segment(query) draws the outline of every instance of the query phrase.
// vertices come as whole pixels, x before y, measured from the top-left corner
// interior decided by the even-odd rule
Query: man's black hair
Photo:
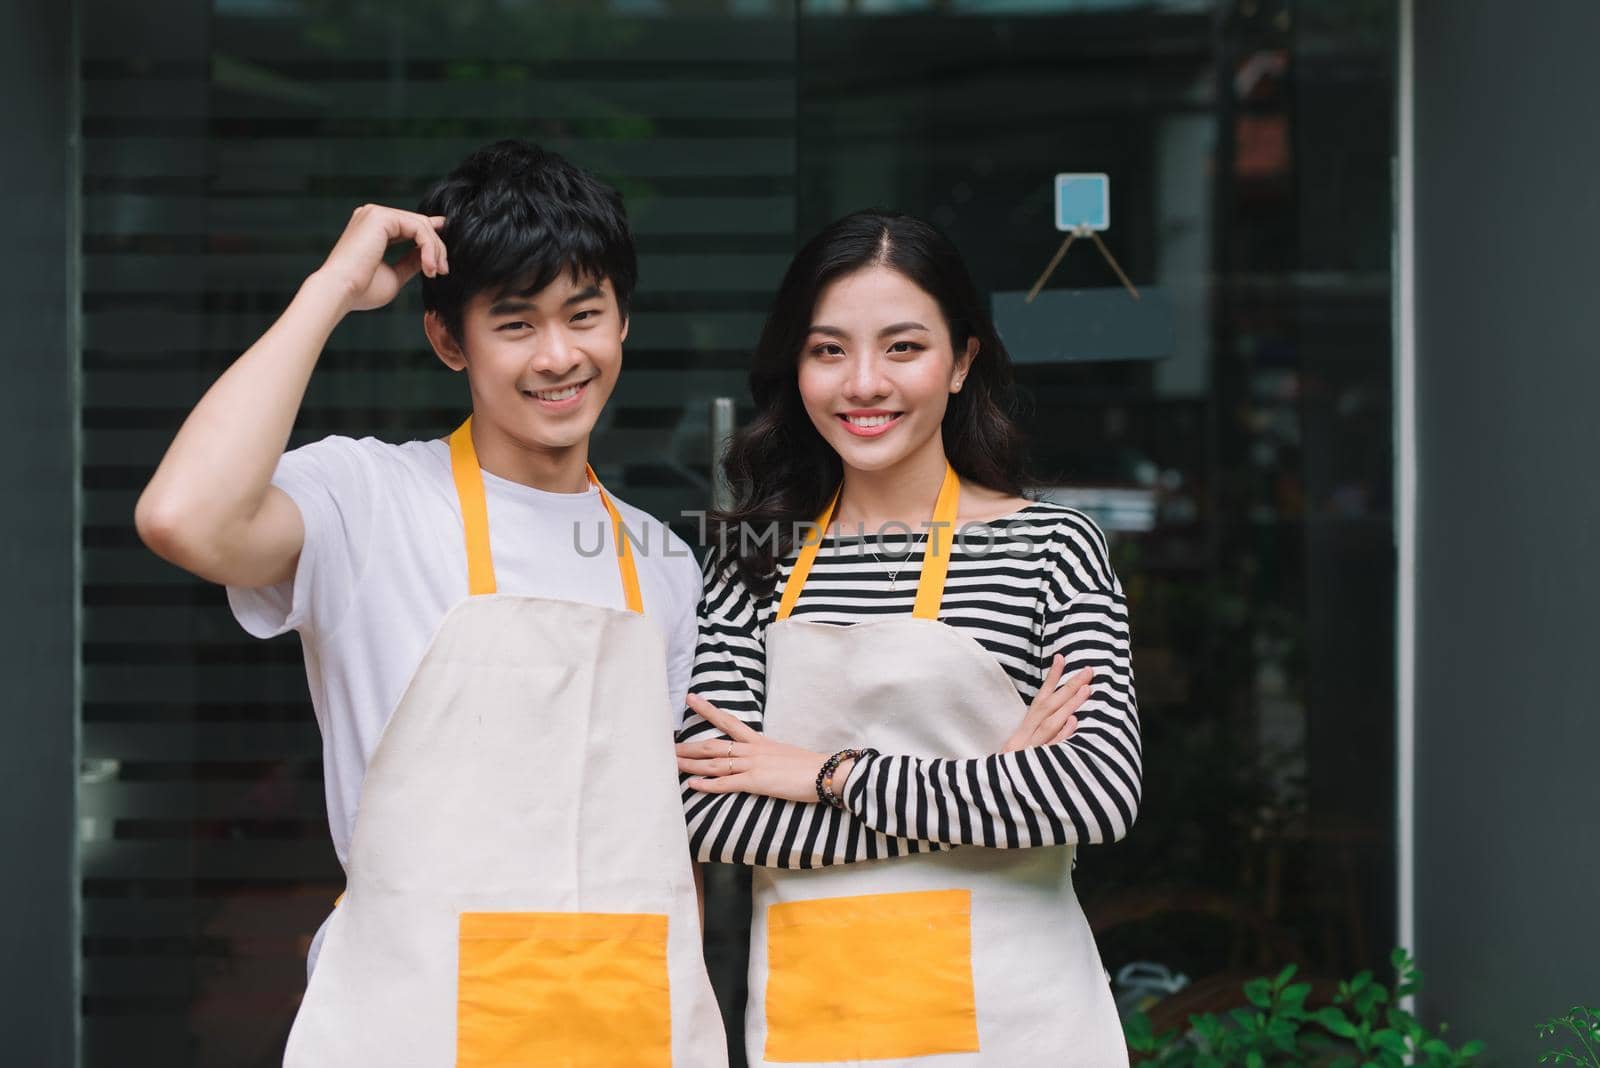
[[[543,289],[563,271],[610,281],[621,314],[626,318],[637,275],[636,251],[621,196],[616,190],[558,155],[520,140],[502,140],[475,151],[427,192],[417,210],[424,215],[447,217],[441,236],[447,248],[449,274],[421,280],[425,308],[438,314],[457,341],[461,340],[464,307],[474,295],[487,291],[496,297],[509,293],[531,294]]]

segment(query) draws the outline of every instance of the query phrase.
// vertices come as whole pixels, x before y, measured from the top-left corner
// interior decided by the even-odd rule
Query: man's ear
[[[424,313],[424,330],[438,358],[449,368],[454,371],[463,371],[467,365],[465,352],[449,330],[438,313],[431,310]]]
[[[622,317],[622,323],[619,338],[619,342],[625,341],[627,337],[631,320],[627,314]]]

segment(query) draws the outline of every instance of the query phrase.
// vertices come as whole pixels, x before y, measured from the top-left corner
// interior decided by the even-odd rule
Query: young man
[[[723,1029],[705,972],[672,744],[694,650],[698,568],[682,541],[640,537],[651,517],[607,496],[586,465],[590,433],[619,376],[636,256],[620,196],[561,158],[515,141],[479,150],[428,193],[418,212],[361,206],[322,266],[306,279],[283,316],[203,395],[138,502],[139,534],[157,554],[227,589],[234,615],[253,636],[299,631],[323,743],[329,823],[348,888],[313,943],[309,987],[289,1040],[285,1065],[477,1066],[494,1064],[725,1065]],[[427,338],[443,364],[467,376],[473,414],[449,439],[391,444],[335,436],[283,454],[306,386],[330,333],[347,313],[386,306],[421,271]],[[396,264],[383,258],[396,241],[414,246]]]

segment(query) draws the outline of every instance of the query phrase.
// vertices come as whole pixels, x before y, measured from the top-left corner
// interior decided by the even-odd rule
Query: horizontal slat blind
[[[705,404],[713,395],[743,395],[746,355],[793,244],[795,183],[794,12],[781,2],[748,17],[616,13],[604,4],[351,4],[320,1],[89,3],[82,8],[83,198],[84,671],[82,813],[85,1064],[277,1065],[303,982],[304,945],[341,886],[326,827],[319,750],[297,640],[253,642],[229,618],[222,593],[162,563],[139,545],[131,526],[134,500],[184,416],[214,377],[271,322],[364,200],[412,207],[427,183],[476,146],[504,135],[533,139],[596,171],[625,191],[640,247],[641,275],[624,373],[594,452],[601,477],[625,498],[668,519],[707,501]],[[354,316],[337,330],[309,392],[294,443],[336,432],[401,440],[444,433],[465,413],[466,390],[426,349],[414,287],[391,309]]]

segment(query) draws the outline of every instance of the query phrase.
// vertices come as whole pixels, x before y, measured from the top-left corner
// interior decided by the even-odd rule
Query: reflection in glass
[[[507,134],[541,140],[622,187],[640,239],[641,279],[625,374],[594,450],[599,475],[627,499],[667,518],[709,503],[709,401],[744,394],[744,362],[782,268],[799,240],[846,211],[878,204],[921,214],[948,230],[988,291],[1026,291],[1061,240],[1051,221],[1051,177],[1062,170],[1109,173],[1115,216],[1105,239],[1134,281],[1167,294],[1174,342],[1161,359],[1030,362],[1019,369],[1042,487],[1101,521],[1129,594],[1146,750],[1144,813],[1125,843],[1082,851],[1078,885],[1121,999],[1181,1018],[1245,974],[1296,961],[1317,977],[1379,964],[1394,937],[1390,825],[1393,705],[1388,248],[1394,28],[1387,6],[1304,3],[747,2],[378,4],[307,0],[124,4],[95,0],[82,8],[85,529],[82,817],[85,1063],[119,1064],[136,1048],[153,1064],[276,1065],[303,981],[304,945],[341,885],[327,836],[317,739],[297,642],[254,643],[235,628],[220,595],[145,553],[131,530],[132,501],[183,416],[211,379],[276,315],[359,201],[412,204],[427,181],[477,144]],[[335,432],[401,438],[446,432],[466,405],[464,390],[425,351],[416,298],[343,324],[314,380],[294,442]],[[708,953],[737,1036],[748,916],[738,871],[712,872]],[[1067,256],[1050,289],[1116,287],[1097,255]]]

